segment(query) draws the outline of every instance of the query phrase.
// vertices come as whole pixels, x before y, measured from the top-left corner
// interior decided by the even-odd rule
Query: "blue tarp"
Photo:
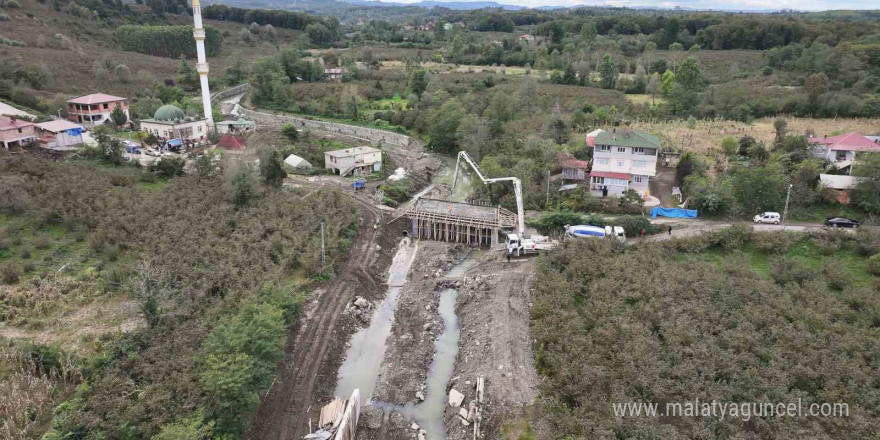
[[[181,139],[172,139],[167,141],[167,145],[170,146],[178,146],[182,145],[182,143]]]
[[[678,208],[664,208],[657,206],[652,209],[651,214],[651,218],[654,219],[660,216],[666,217],[683,218],[697,218],[698,214],[698,210],[690,210]]]
[[[82,128],[72,128],[74,129],[70,129],[66,130],[66,133],[71,136],[80,136],[82,133]]]

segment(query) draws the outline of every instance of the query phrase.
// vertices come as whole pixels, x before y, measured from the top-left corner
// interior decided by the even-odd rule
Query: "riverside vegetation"
[[[76,342],[84,347],[82,356],[74,356],[64,384],[78,384],[72,396],[69,387],[51,395],[50,401],[71,397],[57,409],[46,439],[81,438],[192,438],[177,435],[189,429],[225,438],[235,438],[248,427],[260,394],[268,388],[279,359],[283,356],[288,327],[294,322],[311,283],[332,273],[333,262],[345,253],[356,230],[357,210],[349,198],[329,190],[310,194],[310,204],[260,182],[256,169],[228,167],[227,177],[192,175],[157,181],[156,175],[130,167],[110,168],[83,161],[55,163],[36,158],[0,153],[0,212],[3,220],[0,232],[0,267],[8,287],[0,292],[2,321],[15,321],[37,331],[63,315],[68,303],[96,304],[124,297],[134,301],[143,320],[131,330]],[[23,410],[44,423],[51,406],[35,395]],[[11,375],[30,374],[34,381],[58,381],[57,373],[16,366]],[[328,267],[321,266],[320,223],[325,225]],[[19,398],[27,400],[28,388],[20,386],[10,390]],[[278,181],[268,166],[261,175],[266,183]]]

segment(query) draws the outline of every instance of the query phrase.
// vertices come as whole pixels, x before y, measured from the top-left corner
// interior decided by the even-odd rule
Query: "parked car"
[[[859,226],[860,222],[856,220],[851,219],[842,217],[830,217],[826,219],[825,224],[831,227],[837,228],[838,227],[844,227],[855,228]]]
[[[130,154],[138,155],[142,154],[142,152],[139,147],[133,146],[129,146],[127,147],[126,148],[126,152]]]
[[[158,157],[160,156],[160,153],[156,150],[152,148],[147,148],[149,149],[144,150],[144,153],[149,156]]]
[[[770,224],[774,224],[778,225],[781,220],[781,215],[777,212],[765,212],[755,216],[753,219],[753,223]]]

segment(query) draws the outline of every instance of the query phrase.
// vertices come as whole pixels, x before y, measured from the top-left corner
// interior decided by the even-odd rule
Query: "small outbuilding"
[[[66,120],[60,119],[36,124],[38,134],[40,143],[49,148],[76,147],[83,145],[83,135],[84,127]]]
[[[234,134],[243,133],[249,133],[254,131],[256,126],[254,121],[249,120],[242,118],[240,118],[234,121],[221,121],[215,123],[215,129],[220,134],[225,134],[230,133]]]
[[[303,158],[297,155],[291,154],[284,159],[285,166],[290,168],[294,170],[305,170],[313,168],[312,164]]]

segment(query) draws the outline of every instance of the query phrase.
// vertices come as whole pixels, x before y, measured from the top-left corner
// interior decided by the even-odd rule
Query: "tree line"
[[[208,19],[238,22],[246,24],[256,23],[260,25],[270,24],[277,27],[294,30],[305,30],[308,25],[318,23],[336,28],[338,27],[338,22],[335,18],[323,19],[301,12],[264,9],[251,9],[232,7],[220,4],[213,4],[202,9],[203,16]]]
[[[136,52],[158,57],[177,58],[182,55],[188,58],[196,58],[196,47],[193,36],[193,27],[185,25],[177,26],[155,26],[123,25],[118,28],[115,37],[116,41],[123,50]],[[205,48],[207,56],[215,56],[220,53],[222,41],[221,33],[216,29],[210,26],[205,26]]]

